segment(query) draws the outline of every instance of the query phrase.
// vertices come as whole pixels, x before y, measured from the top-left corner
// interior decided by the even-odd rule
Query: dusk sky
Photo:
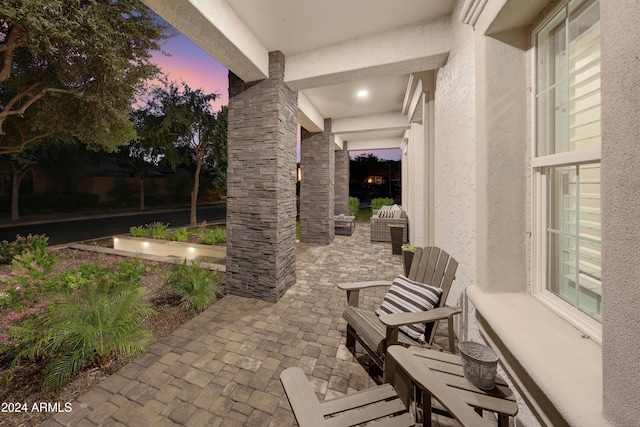
[[[168,75],[168,79],[179,83],[183,81],[193,89],[202,89],[207,93],[216,93],[221,96],[213,103],[216,111],[222,106],[228,104],[228,70],[216,60],[185,36],[178,32],[178,35],[166,41],[163,46],[163,50],[172,56],[166,56],[158,52],[153,57],[153,61],[159,65],[164,73]],[[371,151],[377,156],[382,159],[400,160],[400,149]],[[369,152],[350,152],[351,158]]]

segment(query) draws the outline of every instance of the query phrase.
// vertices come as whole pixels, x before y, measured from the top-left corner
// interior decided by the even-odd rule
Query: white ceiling
[[[375,79],[370,79],[335,85],[306,89],[302,91],[305,95],[314,105],[319,112],[325,117],[338,118],[367,115],[398,111],[402,108],[403,100],[409,77],[403,74]],[[357,93],[361,90],[367,90],[369,94],[365,97],[358,97]]]
[[[430,20],[439,16],[451,14],[455,0],[227,0],[228,4],[240,17],[269,51],[280,50],[287,56],[319,48],[413,24]]]
[[[301,123],[322,126],[322,118],[344,119],[401,112],[410,73],[423,71],[440,66],[446,58],[451,41],[447,16],[452,13],[456,0],[149,0],[142,0],[150,7],[237,75],[256,76],[265,75],[266,52],[279,50],[289,59],[284,68],[299,77],[291,80],[306,99],[305,108],[310,108],[310,114],[301,111]],[[368,126],[337,135],[346,141],[359,141],[359,146],[368,141],[389,141],[398,148],[401,142],[402,130],[397,128],[397,119],[388,130],[381,126]],[[362,88],[370,93],[365,99],[355,95]]]

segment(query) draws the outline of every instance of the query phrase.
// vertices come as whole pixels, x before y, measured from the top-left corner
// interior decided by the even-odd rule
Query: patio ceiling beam
[[[397,138],[386,138],[374,139],[362,140],[348,141],[348,145],[349,151],[362,151],[384,149],[391,149],[400,148],[403,140],[401,136]]]
[[[332,128],[334,133],[343,135],[358,132],[365,132],[387,130],[393,130],[408,129],[410,124],[406,116],[399,113],[385,113],[378,114],[345,118],[337,119],[333,119],[332,124]]]
[[[285,72],[285,81],[292,90],[299,90],[397,74],[402,74],[440,68],[445,64],[452,46],[453,35],[449,16],[428,22],[404,27],[340,43],[309,51],[287,56],[287,64]]]
[[[302,92],[298,92],[298,124],[310,132],[322,132],[324,129],[324,118]]]
[[[260,80],[267,78],[269,74],[269,58],[267,50],[252,32],[224,0],[142,0],[146,5],[203,49],[244,81],[248,82]]]

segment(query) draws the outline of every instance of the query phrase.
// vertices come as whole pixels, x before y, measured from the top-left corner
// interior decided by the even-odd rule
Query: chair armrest
[[[398,313],[381,315],[379,318],[382,323],[389,327],[397,327],[420,323],[427,323],[439,320],[447,319],[454,315],[461,313],[462,309],[458,307],[440,307],[425,312],[411,313]]]
[[[302,369],[298,367],[291,367],[284,370],[280,376],[281,381],[297,422],[301,426],[320,427],[325,425],[320,403],[312,387]]]
[[[359,307],[359,291],[362,289],[385,286],[390,286],[392,282],[388,281],[365,281],[363,282],[351,282],[341,283],[337,284],[338,288],[346,290],[347,294],[347,301],[349,306],[355,307]]]
[[[375,287],[384,286],[390,286],[392,281],[364,281],[362,282],[353,282],[337,283],[337,287],[343,290],[349,291],[350,290],[357,290]]]

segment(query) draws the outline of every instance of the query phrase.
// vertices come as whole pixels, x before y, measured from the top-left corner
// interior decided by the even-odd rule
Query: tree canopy
[[[0,4],[0,154],[17,153],[33,142],[48,137],[63,141],[80,140],[90,147],[112,150],[122,143],[135,139],[135,129],[128,115],[136,93],[144,82],[157,76],[160,70],[150,60],[152,51],[160,49],[160,42],[171,35],[169,27],[138,0],[3,0]]]
[[[153,87],[147,98],[145,106],[135,113],[144,138],[152,140],[152,145],[163,147],[165,156],[174,166],[181,155],[187,155],[189,159],[183,159],[183,163],[191,163],[195,164],[194,182],[191,194],[191,206],[190,223],[195,226],[200,173],[205,159],[211,151],[217,126],[217,117],[213,110],[212,102],[220,96],[216,93],[208,94],[201,89],[193,89],[184,83],[167,82],[165,85]]]

